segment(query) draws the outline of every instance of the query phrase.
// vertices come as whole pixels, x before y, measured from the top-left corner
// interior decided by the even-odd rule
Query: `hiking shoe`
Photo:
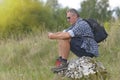
[[[55,73],[60,72],[60,71],[65,70],[67,69],[68,63],[64,61],[61,60],[59,63],[59,65],[54,68],[50,69]]]

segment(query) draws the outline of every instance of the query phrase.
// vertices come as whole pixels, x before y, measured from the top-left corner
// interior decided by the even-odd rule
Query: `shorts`
[[[81,48],[82,42],[83,44],[83,39],[76,37],[72,38],[71,37],[70,45],[70,49],[76,56],[80,57],[84,56],[93,57],[95,56],[91,53],[86,52],[85,49]]]

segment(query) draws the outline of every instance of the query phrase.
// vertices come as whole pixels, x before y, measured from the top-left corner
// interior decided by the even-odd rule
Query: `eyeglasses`
[[[67,19],[70,19],[70,17],[67,17]]]

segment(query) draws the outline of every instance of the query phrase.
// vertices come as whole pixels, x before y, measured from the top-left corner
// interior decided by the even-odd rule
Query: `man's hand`
[[[48,38],[51,39],[52,39],[52,37],[53,33],[49,32],[48,34]]]
[[[68,32],[61,32],[51,33],[52,32],[48,33],[48,38],[51,39],[62,39],[60,40],[64,39],[68,39],[71,38]]]

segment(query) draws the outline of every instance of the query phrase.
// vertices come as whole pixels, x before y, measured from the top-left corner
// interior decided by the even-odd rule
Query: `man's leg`
[[[58,43],[58,49],[59,57],[60,55],[63,59],[67,59],[69,55],[70,49],[70,40],[68,39],[64,40],[59,40]]]
[[[59,59],[57,59],[56,63],[56,67],[51,69],[53,70],[51,71],[56,72],[58,72],[64,69],[68,69],[67,68],[68,63],[67,65],[67,59],[69,55],[70,49],[70,44],[69,40],[59,40],[58,43],[58,47]]]

